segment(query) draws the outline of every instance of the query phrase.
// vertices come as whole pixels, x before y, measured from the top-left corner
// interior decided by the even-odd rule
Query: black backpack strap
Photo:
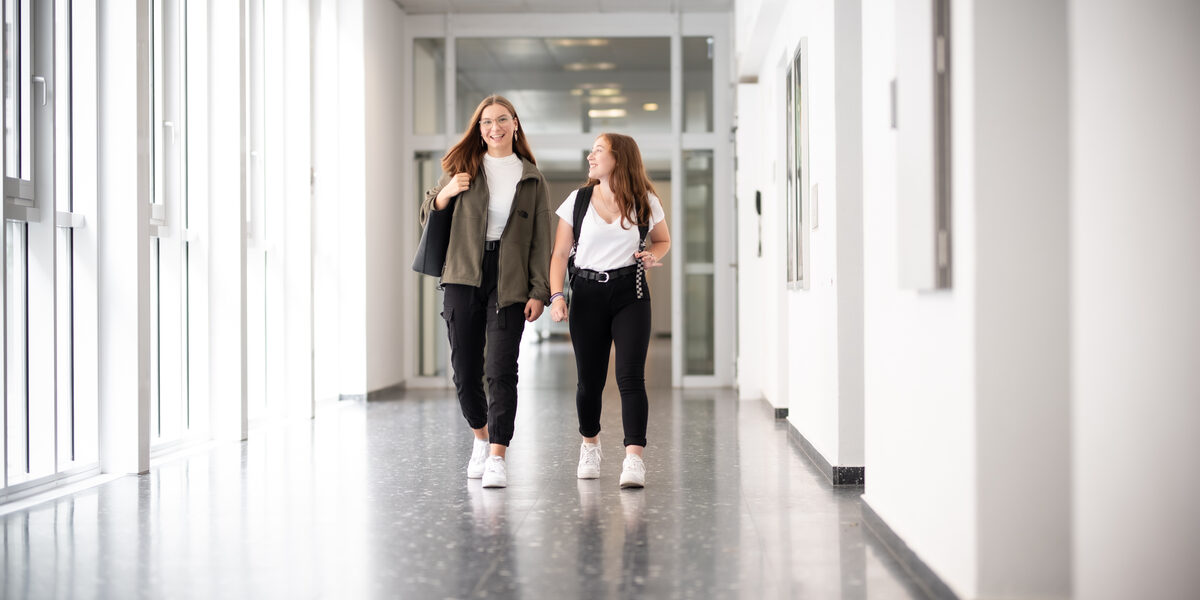
[[[568,273],[569,279],[573,284],[575,269],[574,258],[580,237],[580,232],[587,210],[589,206],[594,186],[590,185],[579,188],[576,193],[575,202],[573,209],[573,243],[568,260]]]
[[[587,210],[589,206],[594,186],[589,185],[578,189],[576,195],[573,214],[573,231],[574,241],[573,248],[577,245],[580,238],[580,230]]]

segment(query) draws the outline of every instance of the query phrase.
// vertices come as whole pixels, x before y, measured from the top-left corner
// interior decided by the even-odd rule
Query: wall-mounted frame
[[[792,289],[807,289],[809,285],[808,261],[809,243],[807,202],[809,198],[809,161],[808,88],[807,64],[808,50],[807,38],[802,38],[787,67],[785,117],[786,125],[785,146],[786,211],[787,233],[787,268],[788,286]]]
[[[897,196],[898,284],[902,289],[924,290],[947,289],[951,286],[951,110],[949,0],[899,0],[897,6],[896,32],[897,78],[892,84],[893,126],[897,131]]]

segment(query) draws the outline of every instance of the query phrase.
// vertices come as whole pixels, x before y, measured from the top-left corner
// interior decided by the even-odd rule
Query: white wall
[[[952,288],[934,292],[904,291],[898,286],[897,135],[890,125],[890,87],[899,57],[929,51],[897,39],[894,1],[867,0],[862,9],[862,215],[866,490],[863,498],[928,566],[962,597],[1185,597],[1200,586],[1200,576],[1189,563],[1200,551],[1200,521],[1186,517],[1200,488],[1200,441],[1191,431],[1200,418],[1196,356],[1200,356],[1200,268],[1200,203],[1196,203],[1200,83],[1193,57],[1200,56],[1200,7],[1178,3],[957,2],[952,5]],[[828,353],[846,338],[831,334],[827,320],[848,310],[838,280],[854,272],[839,260],[855,249],[832,238],[845,235],[847,172],[829,163],[830,151],[847,152],[836,124],[843,82],[826,55],[838,27],[825,4],[788,4],[757,70],[738,64],[744,83],[739,89],[739,219],[740,298],[743,307],[738,376],[744,397],[785,395],[795,425],[828,458],[842,433],[821,397],[832,389],[830,378],[845,369]],[[820,187],[819,228],[811,233],[811,290],[780,291],[783,267],[780,63],[801,35],[809,38],[812,181]],[[758,257],[753,190],[764,191],[764,257]],[[771,342],[782,323],[789,333],[782,359]],[[738,18],[738,33],[759,32],[752,17]],[[771,370],[790,374],[788,381],[774,381]],[[748,2],[751,15],[770,3]]]
[[[404,14],[392,0],[366,0],[364,8],[366,137],[366,276],[366,387],[369,392],[400,384],[405,378],[404,352],[407,318],[403,308],[405,285],[411,281],[411,257],[402,242],[400,227],[412,221],[411,184],[402,178],[401,161],[408,160],[404,152],[401,110],[404,87],[402,61],[407,60],[408,53],[403,45]]]
[[[738,65],[744,77],[758,78],[754,87],[743,86],[739,96],[738,162],[739,228],[739,291],[742,310],[753,307],[751,315],[742,315],[739,325],[739,385],[742,397],[764,397],[777,407],[788,407],[790,421],[833,466],[861,466],[863,459],[862,431],[861,200],[861,147],[857,48],[861,31],[858,3],[794,2],[780,6],[766,2],[748,7],[758,12],[738,19],[738,31],[758,37],[737,40],[740,61],[761,54],[764,58],[759,66]],[[808,39],[809,160],[807,226],[818,225],[810,233],[807,289],[786,289],[785,118],[786,70],[802,38]],[[754,190],[763,192],[763,257],[758,256],[758,217],[754,212]],[[839,42],[846,70],[841,78],[836,77],[835,62]],[[839,195],[839,182],[850,183],[846,198]],[[847,140],[839,147],[839,130]],[[839,264],[839,246],[846,251]]]
[[[835,210],[821,210],[825,205],[833,209],[836,195],[836,169],[834,51],[834,8],[832,2],[789,3],[783,14],[777,49],[768,52],[769,63],[785,57],[790,60],[801,37],[808,37],[809,129],[809,186],[817,188],[818,228],[811,231],[806,264],[809,289],[788,291],[785,309],[787,313],[787,395],[788,419],[833,466],[841,464],[838,451],[838,358],[836,268],[837,216]],[[773,68],[772,79],[760,78],[766,89],[773,89],[772,96],[783,98],[787,79],[783,72]],[[782,149],[785,145],[783,110],[768,113],[777,120],[779,137],[770,147]],[[786,228],[786,220],[779,218],[777,227]],[[780,238],[786,241],[786,229],[782,229]],[[779,165],[786,163],[781,154]]]
[[[896,132],[890,128],[890,82],[896,75],[895,20],[893,1],[866,0],[863,7],[863,96],[864,175],[863,192],[865,375],[865,500],[930,568],[961,595],[972,596],[976,577],[976,493],[974,375],[974,203],[969,200],[973,185],[973,82],[970,71],[955,71],[953,138],[954,149],[952,225],[954,234],[953,291],[922,293],[900,290],[897,254],[897,161]],[[972,61],[969,6],[956,5],[952,24],[956,34],[954,58],[958,65]]]
[[[1180,1],[1078,0],[1070,1],[1072,226],[1071,237],[1073,482],[1073,573],[1076,598],[1193,598],[1200,587],[1200,519],[1195,518],[1195,498],[1200,495],[1200,391],[1200,316],[1200,200],[1200,137],[1200,68],[1200,3]]]
[[[774,299],[782,297],[782,285],[772,286],[767,283],[779,279],[768,276],[770,265],[778,263],[777,253],[768,253],[765,237],[776,231],[767,215],[774,212],[776,202],[771,201],[775,195],[769,180],[773,165],[763,158],[756,160],[741,160],[737,162],[736,187],[737,207],[738,321],[737,388],[741,399],[772,398],[776,406],[782,406],[783,395],[779,391],[778,380],[783,370],[779,366],[779,353],[752,349],[764,349],[776,339],[772,335],[772,317],[779,312]],[[737,113],[736,148],[759,148],[764,132],[762,102],[759,83],[737,85],[736,98]],[[757,214],[755,206],[755,192],[761,194],[762,215]]]
[[[739,312],[737,384],[742,398],[764,398],[775,408],[788,408],[788,340],[786,275],[786,208],[784,204],[782,121],[772,115],[782,115],[785,103],[778,92],[784,88],[777,72],[790,57],[782,42],[776,42],[776,26],[783,3],[776,0],[735,2],[735,53],[739,75],[756,83],[738,86],[736,131],[738,215],[738,302]],[[761,192],[762,219],[754,215],[754,191]],[[758,251],[761,222],[762,255]],[[745,230],[748,223],[754,223],[754,231]]]

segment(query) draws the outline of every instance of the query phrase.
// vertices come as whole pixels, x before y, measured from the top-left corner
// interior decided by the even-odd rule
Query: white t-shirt
[[[483,165],[490,197],[487,214],[486,241],[500,240],[508,220],[517,185],[523,172],[522,160],[514,153],[502,158],[496,158],[484,153]]]
[[[619,218],[613,223],[607,223],[596,213],[594,205],[590,204],[584,217],[575,257],[576,267],[599,271],[607,271],[635,264],[634,254],[638,251],[639,241],[639,231],[637,226]],[[573,191],[556,211],[557,215],[566,222],[568,226],[573,226],[574,207],[577,191]],[[649,200],[651,210],[650,231],[658,223],[664,220],[665,214],[658,197],[650,193]]]

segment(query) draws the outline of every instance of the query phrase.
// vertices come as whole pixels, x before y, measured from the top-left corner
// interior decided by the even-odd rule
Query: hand
[[[539,299],[532,299],[528,300],[524,310],[524,314],[527,321],[530,322],[536,321],[541,315],[544,309],[544,305]]]
[[[663,265],[654,254],[648,250],[634,253],[635,260],[641,261],[644,268],[651,268]]]
[[[568,316],[568,307],[565,299],[558,297],[551,305],[551,317],[554,322],[561,322],[567,320]]]
[[[458,173],[452,177],[439,193],[437,203],[439,210],[444,208],[449,203],[449,199],[461,193],[470,189],[470,176],[466,173]]]

